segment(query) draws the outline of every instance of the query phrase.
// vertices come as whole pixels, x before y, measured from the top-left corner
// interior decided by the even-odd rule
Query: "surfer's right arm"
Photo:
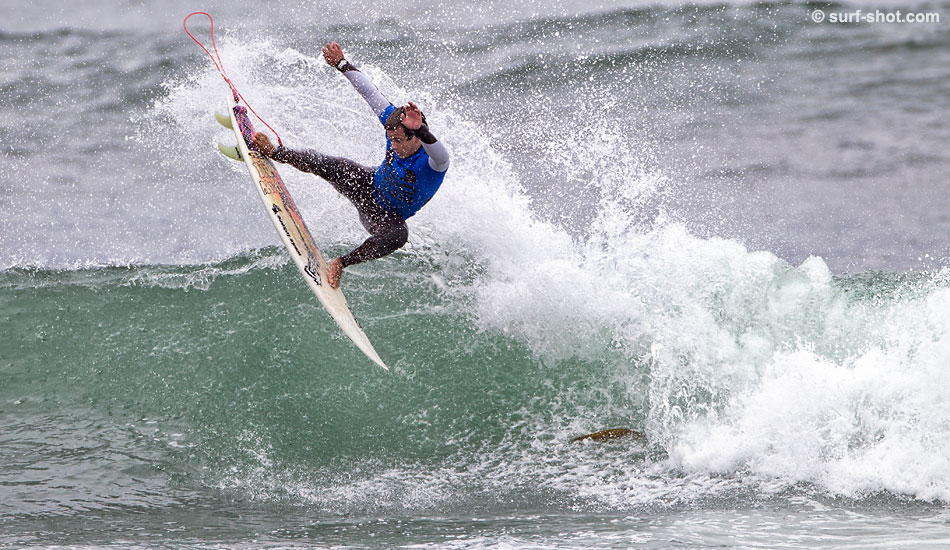
[[[323,54],[327,64],[337,69],[345,76],[378,116],[391,104],[379,91],[369,78],[360,71],[350,62],[345,59],[340,45],[335,42],[327,44],[323,49]]]

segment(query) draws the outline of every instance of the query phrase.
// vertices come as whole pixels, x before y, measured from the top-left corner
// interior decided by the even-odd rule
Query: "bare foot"
[[[342,262],[340,258],[336,258],[330,262],[328,272],[328,281],[331,287],[335,289],[339,288],[341,276],[342,276],[343,268]]]
[[[267,135],[260,132],[255,132],[252,137],[252,142],[263,155],[269,157],[274,153],[275,148],[269,139]]]

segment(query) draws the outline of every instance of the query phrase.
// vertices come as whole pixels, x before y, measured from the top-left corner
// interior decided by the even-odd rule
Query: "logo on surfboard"
[[[320,276],[312,264],[312,262],[308,262],[303,271],[312,278],[315,282],[317,284],[322,286],[322,281]]]
[[[290,242],[298,256],[307,258],[307,263],[303,271],[318,284],[322,286],[322,280],[318,271],[318,266],[314,265],[316,261],[315,255],[311,253],[306,255],[302,253],[290,231],[280,214],[285,211],[277,204],[272,204],[271,210],[276,216],[286,236]]]

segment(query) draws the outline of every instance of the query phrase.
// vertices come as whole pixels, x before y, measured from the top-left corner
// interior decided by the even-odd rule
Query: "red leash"
[[[214,35],[214,25],[212,17],[207,12],[193,12],[186,17],[183,22],[183,26],[185,31],[192,40],[200,46],[209,57],[221,76],[228,85],[232,92],[235,102],[243,102],[254,115],[268,128],[273,132],[277,139],[279,147],[283,145],[278,133],[265,121],[260,117],[238,91],[225,72],[219,53],[216,46]],[[214,55],[209,51],[204,44],[194,37],[187,27],[187,20],[194,15],[204,15],[210,20],[210,32]]]

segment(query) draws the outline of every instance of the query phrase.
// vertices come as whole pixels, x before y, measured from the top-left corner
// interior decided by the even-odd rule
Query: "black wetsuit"
[[[357,209],[361,223],[371,235],[364,243],[341,258],[343,267],[379,258],[389,254],[403,246],[408,241],[408,228],[406,222],[397,214],[386,211],[377,203],[373,196],[373,181],[374,169],[366,167],[345,158],[329,156],[312,150],[298,151],[279,146],[272,155],[273,160],[289,164],[302,171],[312,173],[328,181],[337,191],[348,199]]]

